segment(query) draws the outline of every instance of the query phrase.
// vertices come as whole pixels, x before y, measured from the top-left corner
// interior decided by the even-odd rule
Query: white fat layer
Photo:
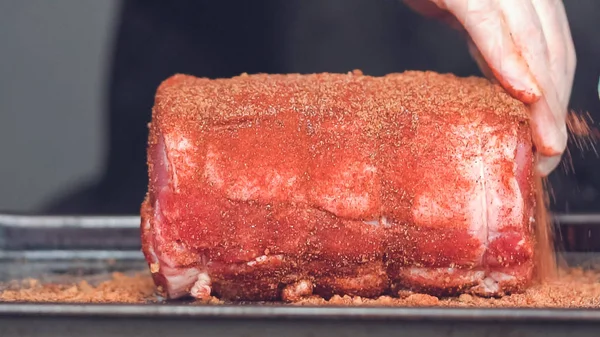
[[[500,289],[500,282],[509,282],[515,280],[515,276],[500,272],[490,272],[480,283],[481,290],[485,293],[493,294],[497,293]]]
[[[455,195],[453,200],[441,202],[439,196],[440,191],[424,188],[420,194],[415,195],[412,211],[414,223],[429,226],[450,221],[457,218],[462,218],[468,226],[468,232],[481,241],[481,253],[478,261],[472,261],[480,264],[488,244],[499,236],[503,226],[517,225],[523,222],[524,201],[517,180],[517,172],[518,164],[515,159],[517,151],[518,139],[515,130],[498,134],[493,127],[471,124],[454,126],[448,135],[455,148],[453,162],[460,182],[473,182],[470,186],[460,183],[455,184],[447,183],[444,195]],[[505,170],[507,163],[512,163],[512,175],[499,174]]]
[[[434,278],[440,278],[446,276],[452,276],[455,280],[457,277],[463,280],[463,282],[476,282],[477,280],[481,280],[485,278],[485,271],[481,270],[462,270],[455,268],[450,267],[442,268],[434,268],[412,267],[414,268],[409,268],[405,271],[409,274],[407,275],[431,279]]]
[[[449,182],[445,185],[446,191],[441,191],[432,188],[424,188],[420,194],[415,195],[415,201],[413,205],[413,218],[416,224],[431,225],[451,221],[458,217],[463,218],[469,227],[468,231],[478,238],[482,245],[482,255],[483,247],[487,244],[488,212],[486,196],[486,184],[484,175],[485,163],[482,156],[481,133],[489,130],[482,130],[474,124],[453,126],[448,134],[448,138],[453,140],[454,147],[452,164],[457,175],[457,183]],[[454,196],[453,200],[440,200],[440,192],[447,196]],[[431,172],[428,178],[436,179],[437,172]],[[472,182],[470,186],[460,182]]]
[[[207,153],[204,165],[204,175],[210,184],[216,188],[224,188],[224,192],[229,199],[244,201],[259,199],[268,200],[275,198],[283,191],[292,191],[300,181],[299,173],[294,170],[283,170],[266,172],[264,177],[256,177],[239,172],[235,177],[225,176],[222,156],[210,143],[207,148]],[[334,174],[327,177],[327,181],[318,183],[324,188],[310,191],[310,198],[321,207],[335,214],[341,214],[349,209],[356,213],[364,212],[368,210],[376,196],[371,194],[369,188],[359,191],[349,187],[355,186],[357,179],[363,181],[367,184],[373,185],[377,183],[377,167],[368,163],[356,162],[343,162],[337,165],[338,171]],[[294,191],[290,197],[295,202],[305,202],[309,196],[306,192]]]
[[[157,198],[154,205],[154,219],[155,223],[153,227],[154,234],[153,235],[155,246],[153,250],[162,267],[164,265],[175,268],[179,265],[172,255],[176,255],[189,252],[189,249],[182,244],[171,241],[167,241],[163,232],[165,230],[164,225],[165,221],[163,218],[162,209],[158,198]],[[161,247],[170,247],[174,248],[175,252],[174,254],[168,254],[161,250]]]
[[[488,236],[488,241],[491,242],[497,239],[502,236],[503,236],[503,233],[495,232],[490,232]]]
[[[152,239],[158,241],[158,252],[153,250],[155,255],[160,262],[165,265],[171,267],[175,267],[176,263],[167,256],[166,256],[160,252],[160,247],[167,244],[164,239],[164,236],[162,230],[163,217],[162,216],[160,203],[157,198],[154,205],[154,218],[155,224],[153,227],[154,234]]]
[[[312,282],[305,280],[300,280],[295,286],[295,292],[299,294],[303,294],[312,292],[312,288],[313,288]]]
[[[335,214],[340,214],[349,209],[359,213],[366,212],[369,208],[372,202],[378,196],[374,196],[369,193],[369,187],[359,192],[352,187],[356,182],[356,180],[364,181],[367,185],[371,186],[376,183],[377,169],[376,167],[367,163],[355,162],[343,162],[338,165],[338,171],[333,175],[328,177],[329,181],[323,185],[329,187],[325,189],[318,189],[313,197],[324,209]]]
[[[204,174],[209,183],[210,184],[217,188],[222,188],[224,184],[224,180],[223,176],[218,167],[218,159],[219,161],[218,155],[214,150],[212,146],[209,145],[205,163]]]
[[[255,266],[267,263],[274,262],[278,262],[282,260],[283,259],[283,255],[263,255],[259,256],[253,260],[246,263],[249,266]]]
[[[171,173],[171,180],[174,190],[178,192],[179,181],[180,175],[192,172],[196,164],[189,152],[193,150],[192,143],[180,132],[174,132],[172,133],[164,134],[164,139],[167,157]],[[184,181],[186,177],[182,177]]]
[[[496,293],[499,289],[499,284],[493,279],[489,277],[486,277],[481,281],[480,286],[484,293]]]
[[[490,233],[499,232],[504,225],[513,225],[523,223],[525,214],[524,211],[524,202],[517,178],[517,170],[519,164],[523,165],[525,163],[518,163],[516,159],[518,146],[517,141],[516,128],[510,134],[502,133],[501,135],[495,134],[489,136],[487,142],[484,146],[483,151],[486,155],[485,157],[486,167],[488,203],[488,225]],[[502,165],[507,165],[509,162],[512,167],[512,171],[507,180],[499,179],[500,175],[494,173],[500,171]],[[502,218],[511,219],[510,224],[500,220]],[[514,202],[506,205],[506,200],[513,200]],[[501,178],[508,178],[504,176]],[[497,179],[490,179],[492,177]]]
[[[383,226],[384,228],[388,228],[392,226],[392,223],[388,221],[386,216],[383,216],[378,219],[367,220],[363,221],[363,223],[374,226]]]
[[[505,273],[494,271],[487,273],[482,270],[461,270],[453,268],[408,268],[406,271],[409,276],[431,279],[439,279],[449,275],[453,280],[457,280],[457,277],[461,282],[468,283],[477,283],[477,285],[472,288],[478,290],[483,293],[488,294],[495,294],[499,292],[501,287],[501,283],[512,282],[516,280],[516,276]]]
[[[210,297],[212,291],[211,288],[211,280],[209,276],[206,272],[198,273],[197,279],[190,291],[190,295],[198,299],[206,299]]]
[[[149,242],[146,243],[147,247],[147,251],[150,255],[151,260],[150,263],[154,264],[159,263],[159,260],[156,254],[154,247],[154,238],[152,237],[151,236]],[[147,220],[143,222],[143,231],[146,232],[152,230],[151,228],[151,224],[150,219],[147,219]]]
[[[174,268],[161,266],[162,275],[165,277],[167,289],[166,290],[170,298],[179,298],[188,295],[190,289],[198,280],[198,276],[203,272],[196,267],[186,268]]]

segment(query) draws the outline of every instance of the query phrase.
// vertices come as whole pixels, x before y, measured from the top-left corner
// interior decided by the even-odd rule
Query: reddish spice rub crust
[[[155,264],[157,256],[170,256],[172,267],[183,268],[201,265],[209,270],[213,292],[223,298],[272,300],[280,298],[283,287],[304,280],[310,281],[314,293],[326,296],[341,294],[373,297],[400,288],[416,289],[438,294],[466,291],[477,285],[460,278],[476,269],[486,272],[506,270],[517,278],[501,284],[499,293],[518,291],[530,282],[533,270],[533,240],[532,221],[535,198],[533,184],[531,142],[526,107],[498,87],[481,78],[460,78],[428,72],[408,72],[376,78],[355,72],[346,74],[280,75],[244,75],[230,79],[209,80],[178,74],[163,82],[157,92],[150,132],[148,156],[150,180],[148,193],[142,208],[144,249],[157,284],[168,287],[164,272]],[[414,223],[414,193],[426,190],[435,195],[455,191],[446,198],[449,207],[466,195],[469,182],[461,180],[453,167],[457,153],[457,138],[448,137],[448,127],[467,125],[492,137],[514,132],[525,152],[517,179],[524,202],[522,222],[503,223],[496,240],[492,240],[481,250],[482,242],[473,235],[460,215],[442,221],[421,219],[419,226]],[[155,190],[165,167],[157,170],[156,150],[167,142],[181,144],[182,138],[189,145],[180,151],[166,152],[170,171],[168,189]],[[331,179],[353,164],[377,167],[378,176],[369,178],[369,170],[350,170],[354,175],[337,179],[347,182],[342,186],[331,185]],[[353,203],[351,199],[326,202],[339,196],[340,189],[346,195],[376,195],[356,207],[340,207]],[[429,268],[457,268],[452,277],[442,271],[424,276],[411,274],[410,267]],[[507,186],[515,173],[507,161],[505,171],[492,178]],[[194,165],[207,162],[215,164],[220,177],[208,177],[205,165]],[[393,225],[370,225],[365,222],[386,216]],[[507,217],[509,210],[500,210],[499,218]],[[248,182],[269,188],[252,189]],[[280,180],[273,179],[272,171],[278,172]],[[486,148],[480,144],[473,144],[473,148]],[[206,156],[223,155],[216,159]],[[477,264],[480,255],[484,262]]]

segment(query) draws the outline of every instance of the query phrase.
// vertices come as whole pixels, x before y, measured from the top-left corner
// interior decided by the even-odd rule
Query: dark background
[[[146,189],[147,179],[145,152],[147,129],[155,88],[163,80],[176,72],[208,77],[230,77],[241,73],[338,72],[360,69],[366,74],[379,75],[411,69],[454,73],[461,76],[480,74],[459,34],[440,23],[423,18],[395,0],[372,0],[168,1],[129,0],[121,2],[114,35],[105,95],[105,128],[108,133],[105,158],[100,177],[87,183],[68,186],[47,204],[37,210],[42,213],[137,214]],[[596,87],[600,73],[600,39],[597,35],[600,15],[600,0],[565,1],[578,57],[578,65],[570,107],[578,111],[589,111],[595,120],[599,120],[600,104]],[[593,153],[586,153],[583,158],[579,150],[572,148],[576,175],[556,171],[551,177],[555,197],[553,209],[558,211],[587,212],[600,210],[600,184],[599,161]]]

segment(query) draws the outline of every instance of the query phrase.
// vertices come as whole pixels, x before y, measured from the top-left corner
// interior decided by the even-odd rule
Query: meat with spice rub
[[[472,294],[494,296],[523,290],[531,281],[534,273],[535,221],[534,154],[526,106],[486,79],[413,71],[373,78],[357,71],[344,74],[243,75],[229,79],[209,79],[177,74],[163,82],[157,90],[150,128],[148,153],[149,181],[148,192],[141,208],[143,249],[155,281],[169,298],[217,296],[229,300],[295,300],[312,295],[351,295],[371,297],[408,290],[438,295]]]

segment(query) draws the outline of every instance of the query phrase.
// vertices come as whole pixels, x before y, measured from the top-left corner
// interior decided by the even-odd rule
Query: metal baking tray
[[[600,309],[532,309],[404,307],[313,307],[267,304],[213,305],[192,305],[180,302],[164,302],[144,304],[117,304],[13,303],[0,302],[0,336],[206,336],[436,336],[598,336],[600,332]],[[140,251],[138,216],[112,217],[77,217],[0,215],[0,282],[28,278],[59,280],[63,277],[90,279],[114,272],[145,271],[147,266]],[[564,257],[572,265],[595,265],[600,259],[600,240],[596,239],[600,230],[600,214],[554,215],[560,246],[566,250]]]

